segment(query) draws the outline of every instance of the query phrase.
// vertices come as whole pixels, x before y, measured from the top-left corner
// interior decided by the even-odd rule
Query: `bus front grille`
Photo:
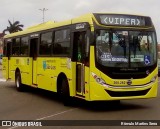
[[[148,89],[139,91],[116,91],[104,90],[112,97],[128,97],[131,96],[129,97],[134,96],[142,96],[147,94],[151,88]]]

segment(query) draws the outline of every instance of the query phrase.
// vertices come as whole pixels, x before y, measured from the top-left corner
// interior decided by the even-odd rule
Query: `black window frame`
[[[20,54],[19,56],[23,56],[21,57],[25,56],[29,56],[29,36],[27,35],[20,38]],[[28,51],[27,49],[27,54],[24,53],[23,55],[21,52],[22,52],[22,48],[23,42],[22,44],[23,38],[27,38],[27,47]],[[23,51],[24,51],[24,50],[23,49]]]
[[[10,57],[12,53],[12,39],[10,38],[8,39],[4,39],[3,48],[3,50],[5,49],[5,53],[4,55],[4,51],[3,52],[3,56],[6,57]],[[5,48],[4,48],[4,47],[5,47]]]
[[[7,39],[4,39],[3,44],[3,56],[6,57],[7,57]]]
[[[52,52],[53,40],[53,34],[54,36],[53,30],[49,30],[51,31],[46,31],[41,33],[39,38],[39,42],[38,45],[39,43],[38,48],[38,56],[52,56]],[[42,35],[47,34],[47,33],[51,33],[51,42],[49,43],[43,43],[46,44],[50,44],[50,53],[48,54],[46,54],[42,53],[41,55],[41,49],[42,51],[41,47],[42,39]]]
[[[54,30],[54,35],[53,50],[52,55],[54,56],[63,57],[67,57],[71,56],[71,31],[70,27],[64,27],[66,28],[62,28],[60,29]],[[69,45],[70,46],[65,48],[68,48],[68,53],[62,53],[64,52],[60,53],[58,53],[62,50],[63,51],[66,49],[63,47],[63,43],[68,43]],[[61,32],[62,37],[60,38],[61,40],[60,41],[56,41],[57,36],[56,38],[56,32]],[[66,39],[62,36],[64,36],[64,32],[67,31],[68,34],[66,34],[66,38],[67,37],[69,38],[67,40],[67,38]],[[56,47],[55,47],[58,43],[60,45]],[[56,49],[57,52],[55,52]]]
[[[16,37],[12,39],[11,56],[19,56],[20,55],[20,43],[21,43],[21,40],[20,37]],[[17,39],[19,40],[19,43],[17,42]],[[16,49],[19,51],[16,51]],[[15,54],[16,52],[17,54]],[[18,44],[17,43],[18,43]]]

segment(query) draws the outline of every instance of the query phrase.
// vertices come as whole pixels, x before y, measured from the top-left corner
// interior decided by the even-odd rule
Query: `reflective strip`
[[[151,85],[155,82],[150,82],[150,83],[143,85],[132,85],[120,86],[116,86],[106,85],[107,88],[117,89],[121,89],[134,88],[143,88]]]

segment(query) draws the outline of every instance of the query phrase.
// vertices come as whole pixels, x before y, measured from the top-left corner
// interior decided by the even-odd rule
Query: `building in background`
[[[3,33],[0,33],[0,66],[2,64],[2,60],[3,52],[3,41],[2,43],[4,35]]]
[[[2,43],[4,35],[3,33],[0,33],[0,55],[2,55],[3,51],[3,41]]]

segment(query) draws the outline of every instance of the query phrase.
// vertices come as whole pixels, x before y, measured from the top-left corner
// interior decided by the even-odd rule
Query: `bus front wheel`
[[[16,72],[15,80],[15,84],[18,91],[24,91],[24,86],[21,82],[21,76],[20,72]]]

